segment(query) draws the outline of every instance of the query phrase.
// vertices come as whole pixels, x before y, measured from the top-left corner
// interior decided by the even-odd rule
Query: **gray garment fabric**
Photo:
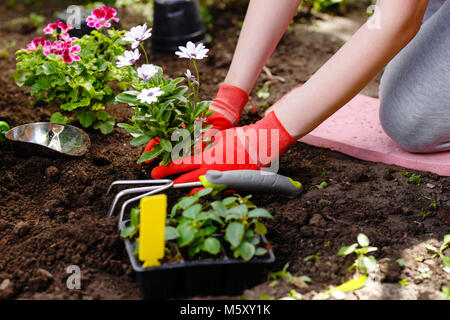
[[[432,0],[428,8],[422,28],[416,36],[387,66],[381,81],[380,90],[381,107],[380,112],[380,120],[384,130],[398,145],[409,152],[422,153],[430,153],[450,150],[450,1]]]

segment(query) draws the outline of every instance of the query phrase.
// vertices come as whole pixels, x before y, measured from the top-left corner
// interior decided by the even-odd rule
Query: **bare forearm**
[[[232,63],[224,83],[236,86],[248,92],[252,90],[255,82],[267,60],[273,52],[296,12],[301,0],[251,0],[247,12],[233,59]]]
[[[395,19],[395,15],[391,16],[392,12],[384,12],[392,8],[392,3],[397,3],[400,7],[402,0],[379,0],[382,18],[380,28],[372,28],[366,23],[341,49],[338,53],[334,56],[315,74],[303,86],[293,90],[274,107],[277,116],[288,132],[295,138],[300,138],[308,133],[349,101],[364,88],[377,73],[410,41],[417,31],[426,8],[428,0],[422,0],[410,1],[416,5],[405,18],[404,16],[405,25],[397,24],[399,20],[389,20]],[[388,5],[386,1],[392,1]]]

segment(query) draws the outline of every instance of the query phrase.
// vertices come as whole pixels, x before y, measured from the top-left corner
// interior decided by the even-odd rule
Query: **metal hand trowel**
[[[21,153],[32,154],[37,154],[46,156],[65,155],[77,157],[84,155],[87,151],[90,145],[90,140],[88,135],[82,130],[74,126],[49,123],[45,122],[31,123],[18,126],[11,129],[4,121],[0,125],[0,138],[5,138],[11,141],[16,147],[20,149]]]

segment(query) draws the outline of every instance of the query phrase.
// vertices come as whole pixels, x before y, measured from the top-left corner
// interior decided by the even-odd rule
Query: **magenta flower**
[[[81,49],[79,45],[76,45],[72,46],[71,43],[65,43],[63,49],[61,56],[66,63],[72,63],[75,61],[80,61],[80,57],[75,53],[79,53],[81,50]]]
[[[63,33],[59,35],[59,39],[63,41],[65,43],[70,43],[75,41],[79,39],[75,37],[69,37],[71,36],[67,33]]]
[[[119,18],[115,17],[117,13],[116,9],[105,7],[107,6],[103,5],[102,8],[97,8],[92,11],[92,14],[86,19],[88,27],[94,28],[98,30],[104,27],[108,28],[111,27],[110,21],[112,20],[113,21],[118,22]]]
[[[28,44],[27,45],[26,51],[35,51],[39,50],[39,46],[40,46],[45,50],[46,47],[51,46],[51,45],[50,41],[49,41],[44,38],[37,38],[33,40],[32,41],[32,42]]]
[[[54,23],[48,24],[46,28],[44,28],[44,33],[47,34],[52,34],[57,31],[58,27],[60,29],[62,33],[66,33],[71,30],[72,30],[73,27],[71,23],[68,23],[66,24],[58,20],[56,23]]]
[[[45,46],[43,52],[46,56],[52,53],[56,55],[60,55],[63,53],[64,49],[65,43],[61,41],[55,41],[54,43],[50,44],[47,46]]]

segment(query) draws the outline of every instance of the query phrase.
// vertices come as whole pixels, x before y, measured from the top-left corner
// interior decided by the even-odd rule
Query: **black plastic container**
[[[204,42],[205,38],[205,28],[199,12],[199,6],[197,0],[154,0],[154,19],[152,41],[152,48],[156,50],[172,52],[177,51],[179,46],[185,46],[188,41],[196,43]]]
[[[67,24],[67,22],[71,22],[73,24],[74,28],[67,33],[72,37],[80,38],[85,35],[91,33],[91,31],[96,29],[88,26],[86,21],[87,17],[91,14],[91,10],[80,9],[76,8],[72,9],[69,7],[68,9],[59,13],[57,18],[62,22]]]
[[[242,291],[265,281],[266,271],[275,261],[275,257],[272,250],[269,248],[267,255],[263,257],[258,257],[248,262],[241,260],[229,258],[225,253],[223,258],[218,260],[192,261],[183,261],[171,264],[165,264],[158,267],[148,268],[143,268],[140,263],[133,254],[134,244],[130,240],[126,239],[125,244],[127,252],[138,282],[143,299],[150,299],[185,298],[187,297],[211,295],[237,295],[242,293]],[[266,238],[262,235],[262,243],[267,244]]]

